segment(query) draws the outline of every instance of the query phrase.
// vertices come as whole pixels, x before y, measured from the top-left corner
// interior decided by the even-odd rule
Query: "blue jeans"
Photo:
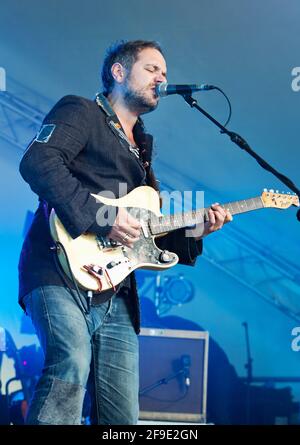
[[[138,419],[138,339],[131,322],[129,296],[123,293],[115,294],[112,299],[97,306],[92,306],[89,314],[83,314],[68,288],[57,286],[45,286],[36,289],[24,298],[25,307],[33,322],[45,356],[44,368],[33,395],[26,420],[26,424],[41,424],[68,425],[81,423],[83,402],[90,371],[94,381],[94,394],[92,394],[96,411],[98,424],[136,424]]]

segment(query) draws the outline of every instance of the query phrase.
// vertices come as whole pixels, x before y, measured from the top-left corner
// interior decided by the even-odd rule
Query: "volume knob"
[[[114,262],[116,261],[112,261],[106,265],[107,269],[110,269],[116,266],[117,266],[118,263]]]
[[[172,259],[170,252],[169,252],[166,250],[165,250],[161,252],[159,256],[159,261],[162,263],[167,263],[173,260]]]

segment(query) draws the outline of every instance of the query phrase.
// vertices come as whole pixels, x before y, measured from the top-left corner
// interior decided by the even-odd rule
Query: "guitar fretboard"
[[[150,223],[151,231],[153,235],[157,235],[163,233],[186,227],[191,227],[197,224],[208,221],[208,212],[209,208],[202,208],[204,209],[193,210],[188,212],[154,218]],[[261,197],[255,197],[249,199],[222,204],[221,207],[227,210],[228,209],[232,215],[243,213],[258,209],[264,207]]]

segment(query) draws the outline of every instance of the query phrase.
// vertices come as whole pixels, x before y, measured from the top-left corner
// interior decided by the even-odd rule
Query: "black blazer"
[[[49,210],[53,207],[68,232],[74,238],[87,231],[103,236],[108,235],[111,226],[99,227],[96,221],[96,214],[100,206],[90,194],[109,189],[117,198],[140,186],[150,182],[142,161],[129,150],[128,145],[120,137],[111,124],[112,118],[107,110],[99,107],[94,101],[76,96],[64,96],[53,108],[45,118],[40,131],[30,144],[20,163],[20,174],[39,197],[40,203],[23,245],[19,265],[19,299],[21,306],[23,297],[37,287],[45,285],[65,285],[55,266],[50,248],[53,244],[48,225]],[[165,248],[178,254],[181,263],[193,265],[202,248],[202,242],[197,242],[192,238],[185,238],[183,229],[170,233],[157,242],[160,248]],[[137,333],[140,323],[138,300],[134,274],[131,274],[131,291],[133,295],[133,322]],[[146,136],[138,121],[136,131],[139,136],[141,144],[148,144],[147,150],[152,151],[152,138]]]

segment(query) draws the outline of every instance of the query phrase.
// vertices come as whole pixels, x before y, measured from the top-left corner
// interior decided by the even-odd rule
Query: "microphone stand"
[[[172,380],[179,376],[180,375],[185,373],[185,369],[183,368],[177,372],[172,374],[167,377],[163,378],[152,384],[139,391],[139,396],[143,396],[145,395],[154,389],[162,385],[167,384]]]
[[[187,103],[193,108],[195,108],[205,116],[212,122],[220,129],[222,134],[225,134],[230,137],[231,141],[233,142],[255,159],[263,168],[271,173],[279,179],[283,183],[293,191],[300,199],[300,191],[297,187],[289,178],[278,171],[265,161],[265,160],[252,150],[248,143],[238,134],[234,132],[227,129],[206,111],[198,105],[197,100],[190,95],[182,94],[182,96]],[[297,214],[297,218],[300,222],[300,210],[298,210]]]
[[[250,424],[251,402],[250,396],[251,394],[251,384],[253,380],[252,367],[252,365],[253,359],[251,358],[250,347],[249,337],[248,324],[247,322],[243,322],[242,325],[244,326],[245,330],[246,343],[247,355],[247,364],[246,362],[245,367],[247,370],[247,374],[246,401],[246,424]]]

